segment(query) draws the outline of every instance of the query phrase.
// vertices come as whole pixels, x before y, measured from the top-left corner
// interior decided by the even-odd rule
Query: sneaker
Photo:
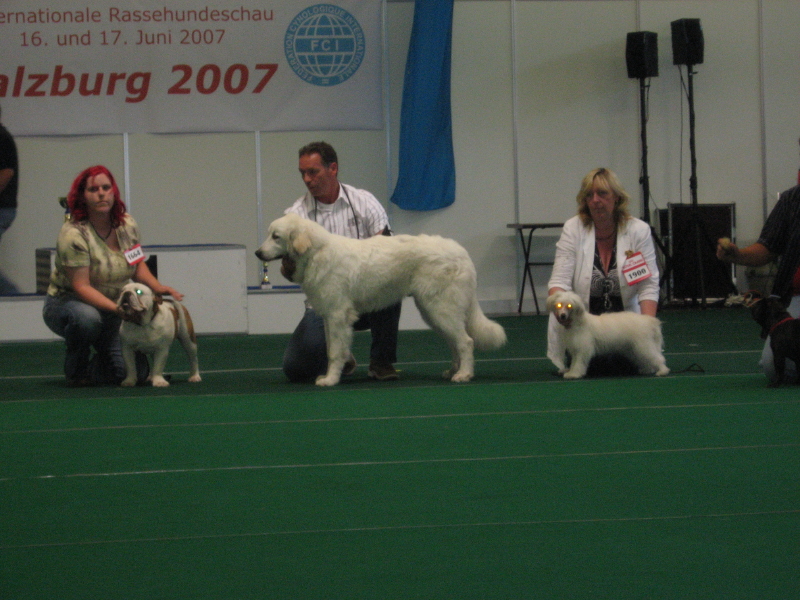
[[[352,375],[357,367],[357,363],[355,358],[351,355],[349,359],[346,362],[341,372],[342,376]]]
[[[380,381],[399,380],[399,375],[391,363],[380,363],[371,361],[369,367],[368,373],[371,378]]]

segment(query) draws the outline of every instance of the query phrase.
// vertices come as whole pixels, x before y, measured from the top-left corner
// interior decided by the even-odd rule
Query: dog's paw
[[[582,378],[585,375],[578,372],[570,370],[571,371],[567,371],[563,374],[563,378],[569,380],[573,380]]]
[[[656,371],[655,376],[665,376],[669,374],[670,373],[670,369],[668,367],[664,366],[662,367],[661,367]]]
[[[136,378],[128,378],[126,377],[120,384],[120,386],[125,387],[132,387],[136,385]]]
[[[167,387],[171,384],[162,376],[153,376],[152,379],[152,385],[155,387]]]
[[[473,375],[472,373],[464,372],[455,372],[450,379],[452,382],[461,383],[469,382],[472,379]]]
[[[317,378],[315,382],[317,386],[323,387],[336,386],[339,382],[339,377],[332,376],[326,375],[322,375]]]
[[[202,381],[200,375],[198,374],[190,376],[188,380],[188,381],[193,383],[200,382]]]

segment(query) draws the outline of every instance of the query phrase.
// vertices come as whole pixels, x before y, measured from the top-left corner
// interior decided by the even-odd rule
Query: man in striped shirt
[[[388,217],[382,205],[372,193],[338,182],[338,158],[332,146],[325,142],[312,142],[299,150],[299,170],[308,192],[286,210],[318,223],[330,232],[352,238],[361,239],[376,235],[390,235]],[[311,381],[327,371],[327,353],[323,319],[313,311],[313,307],[307,306],[304,316],[294,332],[284,355],[283,371],[290,381]],[[395,380],[399,378],[393,364],[397,360],[396,352],[401,303],[391,307],[361,316],[354,326],[356,330],[370,329],[372,336],[370,355],[369,376],[380,381]],[[283,258],[281,273],[291,281],[294,268],[291,259]],[[351,356],[343,370],[344,375],[352,374],[356,367],[356,360]]]

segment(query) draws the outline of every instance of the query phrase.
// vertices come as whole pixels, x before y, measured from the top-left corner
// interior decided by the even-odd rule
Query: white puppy
[[[295,261],[297,267],[291,279],[300,284],[314,310],[324,318],[328,356],[328,372],[317,379],[317,386],[337,385],[343,367],[350,353],[354,324],[360,315],[388,307],[412,295],[423,319],[447,341],[453,356],[451,368],[443,375],[455,382],[468,382],[474,375],[473,349],[494,350],[505,344],[506,336],[502,326],[486,317],[477,303],[475,268],[466,250],[454,241],[437,236],[419,235],[376,236],[359,240],[332,234],[315,222],[290,213],[272,222],[266,239],[256,253],[261,260],[269,261],[287,256]]]
[[[575,379],[584,377],[590,361],[594,356],[611,353],[622,354],[636,364],[641,374],[653,374],[663,376],[669,373],[662,350],[663,340],[660,321],[654,317],[631,312],[617,312],[594,315],[590,314],[579,296],[573,292],[561,292],[553,293],[547,300],[547,308],[564,328],[565,349],[571,356],[570,369],[561,371],[565,379]]]
[[[185,307],[175,300],[164,300],[144,284],[131,282],[124,286],[117,303],[124,315],[120,330],[121,346],[126,369],[126,378],[121,382],[121,386],[132,386],[136,384],[135,351],[152,356],[152,366],[150,379],[155,387],[165,387],[170,384],[163,376],[164,370],[172,343],[177,337],[187,354],[190,365],[189,382],[201,382],[199,371],[197,352],[197,342],[191,318]]]

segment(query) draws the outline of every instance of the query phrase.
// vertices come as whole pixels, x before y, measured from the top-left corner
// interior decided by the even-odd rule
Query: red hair
[[[97,165],[86,169],[79,174],[73,182],[67,197],[68,208],[72,219],[76,221],[83,221],[89,218],[85,198],[85,193],[88,180],[101,174],[106,175],[111,183],[115,201],[112,207],[111,214],[111,223],[114,228],[123,223],[126,210],[125,205],[121,198],[119,190],[115,180],[111,173],[105,166]]]

